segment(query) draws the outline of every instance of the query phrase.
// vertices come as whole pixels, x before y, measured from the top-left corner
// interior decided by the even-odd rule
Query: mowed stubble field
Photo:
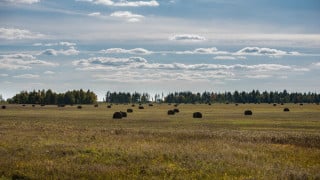
[[[273,106],[272,104],[241,104],[237,107],[233,104],[193,105],[182,104],[178,106],[180,112],[173,116],[168,116],[167,111],[175,106],[164,104],[144,105],[145,109],[141,110],[130,105],[113,105],[111,109],[106,108],[106,104],[101,104],[96,108],[92,105],[83,105],[81,109],[77,109],[77,105],[60,108],[56,106],[35,106],[7,105],[6,109],[0,109],[0,179],[22,178],[39,179],[274,179],[278,178],[283,179],[315,179],[320,177],[320,106],[315,104],[289,104]],[[111,118],[115,111],[125,111],[129,108],[133,108],[133,113],[129,113],[127,118],[120,120],[115,120]],[[192,119],[192,113],[198,111],[203,113],[203,119]],[[253,116],[244,116],[243,112],[248,109],[253,111]],[[283,112],[283,107],[288,107],[291,112]]]

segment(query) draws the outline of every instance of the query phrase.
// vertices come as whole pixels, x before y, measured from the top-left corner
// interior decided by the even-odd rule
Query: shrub
[[[154,105],[153,104],[149,104],[150,107]]]
[[[238,106],[238,104],[235,104],[235,106]]]
[[[46,105],[45,104],[41,104],[42,107]]]
[[[178,107],[178,104],[175,104],[174,107]]]
[[[175,113],[175,111],[173,110],[168,110],[167,114],[170,115],[174,115]]]
[[[135,105],[133,104],[130,106],[135,107]]]
[[[58,104],[58,107],[65,107],[65,104]]]
[[[127,117],[127,113],[125,112],[120,111],[120,112],[122,116],[123,117]]]
[[[194,112],[193,114],[193,118],[202,118],[202,113],[198,112]]]
[[[133,109],[127,109],[127,113],[133,113]]]
[[[82,106],[80,105],[77,106],[78,109],[82,109]]]
[[[107,108],[111,108],[113,106],[109,105],[108,104]]]
[[[35,104],[32,104],[32,107],[35,107]]]
[[[179,113],[180,112],[179,109],[175,108],[173,111],[176,113]]]
[[[210,106],[213,104],[209,103],[207,104]]]
[[[245,110],[244,113],[244,115],[252,115],[253,114],[251,110]]]
[[[140,105],[139,108],[140,109],[144,109],[144,107]]]
[[[277,104],[273,104],[273,106],[277,106]]]
[[[25,107],[27,105],[23,104],[22,106]]]
[[[6,106],[4,105],[2,105],[2,109],[6,109]]]
[[[122,119],[122,113],[120,112],[115,112],[113,115],[113,119]]]
[[[98,107],[100,105],[96,104],[95,103],[94,107]]]
[[[300,103],[300,106],[303,106],[303,103]]]
[[[284,108],[283,111],[285,112],[289,112],[290,111],[289,108]]]

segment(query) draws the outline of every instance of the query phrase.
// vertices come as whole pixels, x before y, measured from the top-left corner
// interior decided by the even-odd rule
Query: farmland
[[[6,105],[6,109],[0,109],[0,179],[11,179],[12,177],[36,179],[76,179],[80,178],[91,179],[221,179],[271,179],[282,178],[313,179],[320,178],[320,106],[315,104],[287,104],[274,106],[270,104],[217,104],[208,105],[204,104],[182,104],[178,106],[180,112],[171,116],[167,116],[167,111],[174,108],[173,104],[156,104],[152,106],[144,105],[145,109],[139,109],[130,105],[114,105],[108,109],[106,104],[100,104],[98,108],[91,105],[82,105],[81,110],[74,106],[57,107],[57,106]],[[118,120],[111,119],[115,111],[125,111],[129,108],[133,108],[133,113],[128,113],[128,117]],[[192,119],[192,113],[197,111],[203,113],[203,119]],[[248,109],[252,110],[253,116],[244,116],[243,112]],[[285,107],[289,108],[290,112],[282,112]]]

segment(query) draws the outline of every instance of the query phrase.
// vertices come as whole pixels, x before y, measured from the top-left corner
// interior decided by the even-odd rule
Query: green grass
[[[180,113],[173,116],[167,116],[167,110],[175,108],[166,104],[150,106],[145,105],[144,111],[128,105],[115,105],[108,109],[102,104],[97,108],[84,105],[82,109],[77,109],[77,106],[61,108],[54,106],[37,107],[14,105],[7,105],[7,110],[0,109],[0,179],[9,179],[16,177],[35,179],[278,179],[313,179],[320,178],[320,106],[312,104],[301,106],[297,104],[287,104],[274,107],[269,104],[241,104],[237,106],[232,104],[194,105],[179,105]],[[112,120],[112,114],[116,111],[125,111],[129,107],[135,111],[125,119],[119,120]],[[192,119],[192,112],[201,111],[204,117],[200,119]],[[253,110],[253,116],[244,116],[243,112],[247,109]],[[288,107],[291,112],[283,112],[283,107]]]

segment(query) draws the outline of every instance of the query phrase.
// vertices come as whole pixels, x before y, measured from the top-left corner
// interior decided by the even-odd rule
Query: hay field
[[[155,104],[151,107],[144,105],[145,109],[139,109],[130,105],[114,105],[109,110],[106,104],[100,104],[97,108],[92,105],[82,105],[82,109],[77,109],[77,106],[67,106],[63,108],[55,106],[36,106],[6,105],[6,109],[0,109],[0,179],[22,178],[27,179],[151,179],[297,179],[313,179],[320,178],[320,106],[313,104],[289,104],[273,106],[272,104],[241,104],[237,107],[233,104],[189,105],[182,104],[178,106],[180,112],[173,116],[167,116],[167,110],[175,108],[171,104]],[[125,111],[131,107],[134,113],[129,113],[127,118],[113,121],[112,116],[115,111]],[[192,113],[198,111],[203,113],[203,119],[192,119]],[[248,109],[253,111],[253,116],[244,116],[243,112]],[[285,107],[289,108],[291,112],[282,112]]]

